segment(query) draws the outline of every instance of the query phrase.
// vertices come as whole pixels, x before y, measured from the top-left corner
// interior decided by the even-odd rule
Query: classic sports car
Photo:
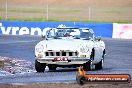
[[[35,68],[37,72],[44,72],[47,65],[49,68],[49,70],[56,70],[57,67],[76,67],[83,66],[84,70],[92,70],[94,65],[95,65],[95,69],[102,69],[103,67],[104,58],[105,54],[105,43],[98,37],[97,39],[94,35],[94,33],[92,29],[84,28],[65,27],[64,27],[60,27],[62,28],[52,28],[49,30],[48,31],[44,38],[44,40],[39,42],[35,47],[35,59],[36,57],[35,64]]]

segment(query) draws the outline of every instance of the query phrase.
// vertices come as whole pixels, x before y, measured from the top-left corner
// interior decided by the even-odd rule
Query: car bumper
[[[68,61],[54,61],[53,62],[54,58],[36,58],[37,61],[41,63],[51,64],[62,65],[70,65],[79,64],[83,64],[89,61],[91,59],[89,58],[69,58]]]

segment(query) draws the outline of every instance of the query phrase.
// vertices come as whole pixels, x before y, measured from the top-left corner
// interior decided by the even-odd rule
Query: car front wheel
[[[98,70],[103,68],[103,66],[104,60],[102,59],[99,63],[95,65],[95,69]]]
[[[93,64],[91,60],[90,60],[83,65],[83,69],[86,71],[90,71],[93,70]]]
[[[45,63],[41,63],[36,60],[35,61],[35,68],[37,72],[44,72],[46,67],[46,64]]]

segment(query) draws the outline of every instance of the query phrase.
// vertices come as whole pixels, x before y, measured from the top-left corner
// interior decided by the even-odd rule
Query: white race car
[[[37,72],[44,72],[47,65],[49,68],[49,70],[56,70],[57,67],[76,67],[83,66],[84,70],[92,70],[94,65],[95,65],[95,69],[102,69],[103,67],[104,58],[105,54],[105,43],[100,39],[102,38],[95,38],[94,34],[92,30],[87,28],[76,28],[68,27],[65,27],[61,28],[53,28],[55,31],[54,35],[50,36],[50,31],[44,38],[44,40],[39,42],[35,47],[35,59],[36,57],[35,64],[35,68]]]

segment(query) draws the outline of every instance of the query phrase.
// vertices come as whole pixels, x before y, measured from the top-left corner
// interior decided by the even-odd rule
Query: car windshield
[[[80,38],[89,39],[93,37],[93,33],[92,33],[88,30],[82,30],[80,34]]]
[[[47,32],[46,36],[47,34],[47,38],[57,38],[55,39],[67,38],[80,39],[88,39],[92,38],[93,34],[94,33],[92,33],[87,29],[86,31],[86,29],[72,28],[54,28],[56,29],[51,29]]]

